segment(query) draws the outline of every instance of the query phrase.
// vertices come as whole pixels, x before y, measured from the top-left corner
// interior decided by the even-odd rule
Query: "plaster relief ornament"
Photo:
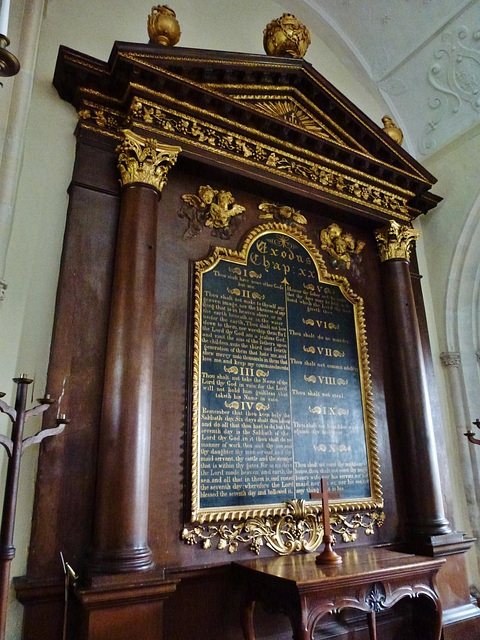
[[[147,27],[150,43],[171,47],[175,46],[179,42],[181,34],[180,27],[174,11],[166,5],[153,6],[151,13],[148,17]]]
[[[428,72],[427,77],[430,86],[434,91],[427,101],[430,108],[421,138],[418,144],[421,153],[425,154],[434,149],[441,140],[447,135],[452,136],[454,131],[461,131],[465,125],[465,118],[470,118],[469,111],[471,107],[476,113],[480,112],[480,30],[476,28],[470,29],[465,26],[459,26],[454,32],[446,31],[442,33],[441,40],[433,54],[435,59]]]
[[[480,52],[478,45],[480,34],[478,30],[474,32],[471,41],[473,47],[467,46],[470,35],[470,31],[465,27],[460,27],[456,34],[445,32],[442,36],[442,43],[434,55],[437,61],[431,68],[428,74],[428,79],[433,88],[447,96],[451,102],[452,113],[457,113],[463,101],[468,102],[476,111],[480,111]],[[430,100],[429,105],[433,108]]]
[[[210,185],[198,187],[197,194],[183,194],[182,199],[187,206],[183,206],[179,212],[180,217],[187,217],[189,222],[187,230],[183,236],[190,239],[200,233],[203,225],[212,229],[212,236],[228,239],[233,235],[243,218],[244,207],[235,203],[235,199],[229,191],[213,189]]]
[[[351,266],[356,267],[357,263],[361,262],[360,253],[366,244],[362,241],[356,241],[350,233],[344,233],[338,224],[334,223],[320,232],[321,248],[329,254],[332,266],[336,269],[343,268],[350,269]]]
[[[279,57],[291,56],[297,58],[303,58],[311,41],[308,29],[301,23],[292,14],[284,13],[281,18],[274,20],[267,25],[264,31],[264,36],[263,43],[265,51],[268,55]]]
[[[307,225],[307,219],[298,211],[286,205],[278,205],[270,203],[262,203],[257,208],[265,213],[259,215],[259,219],[267,219],[286,224]]]
[[[401,129],[397,127],[389,116],[385,116],[381,119],[384,125],[383,130],[387,135],[400,145],[402,144],[403,140],[403,133]]]

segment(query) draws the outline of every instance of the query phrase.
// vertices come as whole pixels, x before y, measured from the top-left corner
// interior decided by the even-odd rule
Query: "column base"
[[[85,587],[75,589],[75,595],[78,602],[81,625],[80,640],[129,640],[140,637],[144,640],[161,640],[163,636],[163,605],[165,600],[173,594],[179,581],[164,579],[164,571],[154,571],[140,574],[136,572],[132,574],[93,576]]]
[[[461,637],[464,640],[472,640],[480,637],[480,608],[472,602],[469,589],[469,584],[465,560],[465,554],[471,547],[475,539],[466,537],[462,532],[454,531],[448,534],[421,539],[408,541],[402,550],[417,554],[432,557],[445,557],[446,561],[439,571],[436,583],[443,610],[444,637],[453,640]]]
[[[455,555],[464,553],[470,549],[475,539],[469,538],[462,532],[450,531],[449,533],[438,535],[429,535],[410,537],[403,546],[405,551],[421,555],[432,557]]]
[[[447,519],[443,518],[440,518],[426,524],[410,523],[406,522],[406,536],[409,541],[421,541],[426,540],[428,544],[431,539],[448,536],[452,536],[451,541],[458,541],[463,537],[463,533],[459,533],[452,530]]]
[[[154,569],[154,565],[152,553],[149,546],[137,548],[130,548],[111,551],[97,551],[93,552],[89,563],[89,574],[114,574],[131,573],[137,571],[148,571]]]
[[[480,610],[472,604],[464,608],[460,607],[453,611],[451,616],[444,617],[443,626],[443,640],[457,640],[460,638],[463,640],[477,640],[480,636]]]

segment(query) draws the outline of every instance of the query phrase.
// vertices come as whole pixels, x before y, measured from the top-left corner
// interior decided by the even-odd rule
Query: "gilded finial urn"
[[[172,47],[179,42],[181,34],[180,27],[174,11],[166,5],[153,6],[151,13],[148,18],[148,34],[150,39],[150,43]]]
[[[397,127],[389,116],[384,116],[382,119],[383,125],[384,123],[383,131],[388,135],[396,142],[401,145],[403,141],[403,133],[401,129]]]
[[[298,58],[302,58],[305,54],[311,42],[308,29],[291,14],[284,13],[281,18],[274,20],[267,25],[264,31],[264,37],[263,42],[265,51],[268,55],[280,57],[291,56]]]

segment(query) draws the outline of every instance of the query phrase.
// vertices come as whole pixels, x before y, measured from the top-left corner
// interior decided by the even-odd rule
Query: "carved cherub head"
[[[328,227],[328,234],[331,240],[338,237],[342,234],[342,230],[339,226],[338,224],[334,223]]]
[[[231,192],[222,190],[218,192],[217,196],[217,200],[218,204],[222,207],[227,207],[235,202],[235,200],[232,195]]]
[[[200,198],[205,205],[209,205],[212,203],[215,196],[217,192],[211,186],[207,185],[208,186],[200,186],[198,190],[198,194]]]

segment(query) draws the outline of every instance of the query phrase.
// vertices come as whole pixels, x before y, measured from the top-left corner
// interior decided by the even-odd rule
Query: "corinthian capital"
[[[1,278],[0,279],[0,300],[1,302],[4,298],[6,289],[8,288],[8,285],[6,281]]]
[[[154,139],[145,139],[129,130],[124,130],[124,140],[116,150],[119,154],[118,165],[120,172],[122,186],[133,183],[141,183],[151,185],[161,192],[166,182],[169,169],[174,165],[181,150],[181,147],[162,144]]]
[[[455,367],[459,367],[461,363],[460,352],[444,352],[440,354],[441,363],[445,367],[451,366]]]
[[[420,233],[406,226],[401,225],[395,221],[391,221],[389,225],[375,231],[375,236],[380,253],[380,257],[382,262],[393,259],[398,258],[409,260],[411,251]]]

